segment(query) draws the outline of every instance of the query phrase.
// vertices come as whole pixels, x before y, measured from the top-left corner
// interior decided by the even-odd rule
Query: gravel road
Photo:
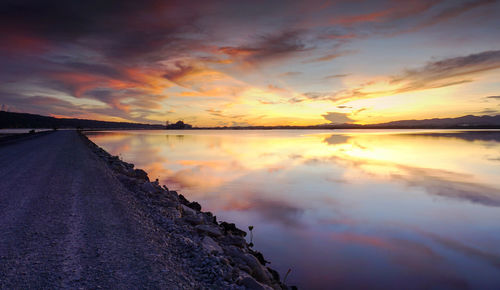
[[[185,275],[169,257],[174,254],[164,242],[160,231],[153,226],[145,227],[141,216],[135,210],[126,188],[117,180],[111,171],[82,141],[76,131],[58,131],[40,137],[0,147],[0,288],[8,289],[45,288],[151,288],[173,289],[194,287],[193,279]]]

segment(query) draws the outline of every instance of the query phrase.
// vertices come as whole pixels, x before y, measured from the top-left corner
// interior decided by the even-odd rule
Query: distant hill
[[[500,128],[500,115],[492,116],[487,115],[483,116],[466,115],[461,117],[453,118],[438,118],[419,120],[406,120],[396,121],[371,125],[366,126],[388,127],[423,128],[474,128],[476,127],[487,128],[491,127]]]
[[[57,118],[32,114],[0,111],[0,128],[82,128],[105,129],[165,129],[164,125],[121,122],[113,122],[82,119]]]
[[[478,116],[469,115],[455,118],[438,118],[419,120],[403,120],[383,123],[366,125],[350,124],[325,124],[309,126],[264,126],[230,127],[212,127],[196,128],[199,129],[234,129],[238,130],[251,129],[260,129],[264,130],[269,129],[500,129],[500,115],[494,116]]]
[[[259,129],[263,130],[270,129],[500,129],[500,115],[492,116],[480,116],[468,115],[456,118],[438,118],[419,120],[404,120],[375,124],[366,125],[348,124],[326,124],[311,126],[252,126],[230,127],[199,127],[194,129],[234,129],[238,130],[253,129]],[[32,114],[0,111],[0,128],[69,128],[114,129],[190,129],[193,127],[180,121],[168,125],[132,123],[124,122],[112,122],[81,119],[57,118]]]

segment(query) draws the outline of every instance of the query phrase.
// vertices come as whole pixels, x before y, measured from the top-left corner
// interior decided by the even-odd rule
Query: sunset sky
[[[65,117],[155,123],[181,120],[197,126],[278,125],[307,125],[351,122],[365,124],[407,119],[500,114],[500,1],[491,0],[374,1],[139,1],[81,1],[53,0],[41,1],[5,0],[0,3],[0,104],[2,110]]]

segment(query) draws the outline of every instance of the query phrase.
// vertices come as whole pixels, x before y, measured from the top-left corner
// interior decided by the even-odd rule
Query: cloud
[[[282,201],[278,201],[263,199],[254,199],[251,203],[252,209],[258,212],[267,220],[276,221],[286,226],[292,226],[296,227],[302,225],[301,216],[305,210],[295,206]]]
[[[349,114],[334,112],[327,112],[327,113],[322,115],[322,117],[329,121],[330,123],[335,124],[341,124],[353,122],[356,121],[346,116]]]
[[[169,68],[163,75],[163,77],[175,83],[179,83],[182,79],[191,74],[193,74],[200,71],[200,69],[190,64],[188,64],[182,61],[178,61],[174,62],[173,67]]]
[[[226,114],[221,110],[212,109],[208,109],[204,111],[208,112],[211,115],[217,117],[223,118],[238,119],[244,118],[247,115],[241,114]],[[232,121],[233,126],[245,126],[241,124],[247,124],[248,126],[248,123],[242,122],[238,124],[240,125],[234,125],[236,121]]]
[[[399,76],[395,76],[391,81],[393,83],[400,83],[408,80],[411,84],[424,83],[422,84],[436,83],[437,81],[459,77],[467,77],[482,72],[500,68],[500,50],[495,51],[486,51],[465,56],[444,59],[444,60],[430,62],[421,68],[408,70]],[[415,85],[410,85],[411,87]]]
[[[5,104],[1,104],[0,107],[0,111],[10,112],[8,111],[10,111],[10,107],[9,106]]]
[[[317,101],[330,101],[335,102],[377,97],[390,95],[394,95],[408,92],[447,87],[473,82],[473,77],[481,73],[493,70],[500,68],[500,50],[495,51],[488,51],[430,62],[419,68],[405,70],[398,75],[389,77],[387,81],[374,80],[368,81],[356,87],[333,92],[308,92],[303,94],[301,98],[293,98],[290,102]],[[371,87],[383,83],[390,86],[384,90],[374,89],[370,90]]]
[[[378,10],[366,13],[354,15],[344,15],[331,19],[331,24],[352,25],[357,25],[367,23],[387,22],[392,21],[414,15],[418,13],[422,13],[426,11],[435,5],[439,1],[413,1],[405,3],[404,5],[394,5],[390,7],[383,7]]]
[[[305,77],[297,84],[286,84],[286,88],[304,91],[326,89],[305,85],[307,81],[320,79],[312,65],[302,72],[300,67],[256,67],[265,64],[294,63],[331,61],[345,54],[344,47],[356,40],[375,36],[392,37],[385,32],[390,30],[429,25],[459,16],[470,10],[486,6],[493,1],[460,2],[426,1],[412,1],[399,6],[391,1],[378,1],[361,6],[355,3],[326,4],[321,1],[297,3],[261,2],[257,5],[243,2],[225,3],[154,1],[141,1],[123,0],[71,2],[61,0],[27,1],[4,1],[0,3],[0,67],[1,94],[15,92],[24,96],[56,96],[69,101],[64,108],[53,103],[45,103],[43,110],[30,106],[22,107],[59,114],[77,112],[102,119],[123,118],[130,120],[158,120],[168,101],[182,102],[195,97],[199,99],[222,98],[235,102],[240,101],[246,88],[261,88],[270,80],[262,78],[277,75],[283,78]],[[429,81],[416,72],[396,76],[404,79],[399,82],[395,79],[393,85],[400,88],[390,91],[369,91],[363,87],[323,93],[292,94],[288,104],[312,101],[340,101],[419,89],[449,86],[472,81],[473,72],[466,77],[438,77],[438,81]],[[77,105],[85,101],[94,103],[83,111]],[[345,75],[328,75],[323,79],[336,79]],[[261,104],[278,102],[262,97]],[[13,102],[4,104],[17,108],[19,104]]]
[[[325,61],[329,61],[346,55],[353,53],[352,51],[341,51],[343,52],[338,52],[329,54],[319,57],[315,58],[311,60],[304,61],[304,63],[321,62]]]
[[[264,61],[278,59],[289,55],[308,50],[308,49],[301,39],[301,31],[291,31],[287,30],[274,34],[268,34],[258,37],[252,44],[239,46],[230,46],[220,47],[219,51],[227,55],[241,59],[246,62],[252,63],[256,63]]]
[[[416,26],[409,30],[415,31],[427,27],[432,26],[456,17],[468,11],[478,7],[496,3],[496,0],[480,0],[476,1],[470,1],[458,4],[457,6],[447,7],[443,10],[437,14],[422,22]]]
[[[488,96],[485,98],[490,99],[500,99],[500,96]]]
[[[337,135],[333,134],[328,137],[325,137],[323,141],[324,142],[330,145],[335,145],[347,143],[347,142],[350,138],[350,136],[344,135]]]
[[[323,79],[327,79],[342,78],[350,75],[348,74],[335,74],[333,75],[329,75],[324,77]]]
[[[480,114],[491,115],[495,115],[500,114],[500,110],[496,109],[487,109],[483,110],[477,113]]]
[[[302,72],[292,71],[288,72],[287,72],[277,75],[280,77],[290,77],[297,76],[302,74]]]
[[[273,101],[258,99],[258,101],[260,104],[269,105],[279,104],[282,102],[277,101]]]

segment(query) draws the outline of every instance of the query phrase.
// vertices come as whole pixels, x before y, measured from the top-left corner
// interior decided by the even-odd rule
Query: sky
[[[318,1],[169,1],[95,0],[83,1],[49,0],[44,1],[2,0],[0,7],[0,110],[23,112],[62,117],[153,123],[182,121],[198,126],[293,125],[306,125],[347,123],[370,124],[398,120],[500,114],[500,0],[470,0],[370,1],[354,0]]]

